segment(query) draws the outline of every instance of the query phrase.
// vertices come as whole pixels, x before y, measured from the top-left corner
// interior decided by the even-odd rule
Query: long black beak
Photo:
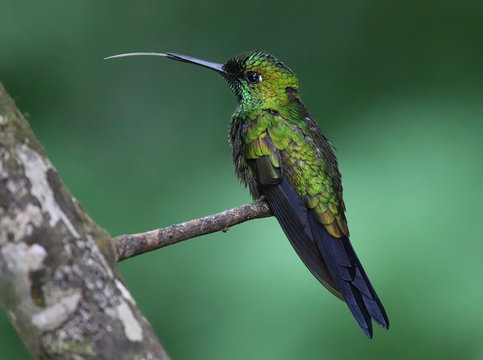
[[[207,61],[184,55],[172,53],[167,53],[145,52],[136,52],[134,53],[128,53],[111,56],[104,58],[104,60],[115,58],[125,57],[130,56],[160,56],[183,62],[195,64],[204,67],[214,70],[223,75],[227,75],[227,73],[224,69],[222,64]]]

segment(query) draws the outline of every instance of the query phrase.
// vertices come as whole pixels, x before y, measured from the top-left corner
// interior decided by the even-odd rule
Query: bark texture
[[[24,118],[0,83],[0,304],[35,359],[169,359],[156,337],[151,327],[138,309],[116,268],[117,255],[110,235],[91,220],[62,182]]]

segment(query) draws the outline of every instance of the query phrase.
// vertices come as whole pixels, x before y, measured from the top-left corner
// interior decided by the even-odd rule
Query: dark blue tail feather
[[[371,318],[386,329],[389,327],[389,321],[383,306],[372,286],[348,238],[344,237],[339,239],[332,236],[327,232],[324,226],[317,221],[315,217],[309,214],[309,224],[319,249],[328,267],[331,274],[355,318],[368,337],[372,337],[372,331]]]
[[[315,277],[334,294],[345,301],[362,329],[368,337],[372,338],[372,325],[371,318],[387,330],[389,322],[383,306],[373,288],[361,264],[356,255],[348,238],[335,238],[328,233],[323,225],[318,222],[286,179],[282,179],[279,185],[265,186],[259,190],[264,195],[288,238],[299,256]]]

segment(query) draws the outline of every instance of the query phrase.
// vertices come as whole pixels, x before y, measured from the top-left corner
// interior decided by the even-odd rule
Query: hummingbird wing
[[[341,177],[334,152],[330,143],[315,122],[308,115],[300,125],[299,132],[295,131],[294,142],[298,142],[305,151],[299,151],[298,161],[304,163],[306,167],[301,172],[301,167],[296,164],[287,168],[285,172],[291,183],[302,183],[298,190],[304,197],[306,205],[310,208],[309,222],[312,233],[319,249],[338,288],[360,326],[368,336],[372,336],[371,318],[386,329],[389,327],[389,321],[384,308],[365,272],[349,240],[349,233],[344,213],[345,209],[342,197],[342,190]]]
[[[343,299],[311,234],[308,222],[308,209],[298,195],[283,176],[282,163],[279,150],[275,146],[266,130],[257,137],[252,137],[245,144],[245,152],[247,161],[255,176],[259,192],[266,197],[268,202],[286,235],[296,252],[313,275],[332,293],[339,298]]]
[[[372,327],[371,318],[387,329],[389,325],[386,313],[353,249],[347,236],[348,232],[345,223],[345,216],[335,217],[332,212],[338,214],[334,204],[324,203],[326,198],[335,201],[333,196],[312,192],[312,196],[318,196],[320,206],[308,206],[307,194],[304,199],[296,190],[297,186],[305,186],[303,178],[291,176],[287,164],[282,163],[283,158],[279,147],[287,147],[289,142],[283,140],[272,142],[270,127],[263,132],[245,142],[247,161],[253,172],[260,194],[264,195],[289,240],[299,256],[315,277],[332,293],[346,302],[361,327],[368,337],[372,337]],[[306,159],[301,159],[298,166],[305,166],[310,163]],[[310,178],[307,182],[307,187],[318,187]],[[301,152],[306,156],[311,151],[305,150]],[[343,204],[339,203],[338,209],[342,208],[343,215]],[[326,180],[324,189],[330,184]],[[295,160],[292,165],[297,164]]]
[[[306,207],[299,196],[285,178],[279,184],[270,186],[262,186],[260,191],[266,198],[274,214],[291,244],[300,258],[311,272],[317,279],[323,285],[333,294],[342,300],[343,298],[328,268],[326,263],[314,241],[308,221],[309,215]]]

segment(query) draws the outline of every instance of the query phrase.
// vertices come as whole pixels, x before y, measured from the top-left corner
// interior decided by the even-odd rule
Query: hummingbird
[[[272,55],[259,51],[244,53],[230,59],[224,64],[210,62],[189,56],[173,53],[139,52],[111,56],[105,59],[128,56],[147,55],[159,56],[208,68],[217,72],[224,78],[237,98],[238,104],[231,118],[229,136],[236,176],[249,190],[254,199],[265,199],[298,256],[318,281],[337,297],[346,303],[360,327],[369,338],[373,336],[372,320],[388,330],[389,324],[387,314],[350,242],[343,198],[343,189],[337,161],[332,145],[307,110],[300,97],[298,79],[291,69]]]

